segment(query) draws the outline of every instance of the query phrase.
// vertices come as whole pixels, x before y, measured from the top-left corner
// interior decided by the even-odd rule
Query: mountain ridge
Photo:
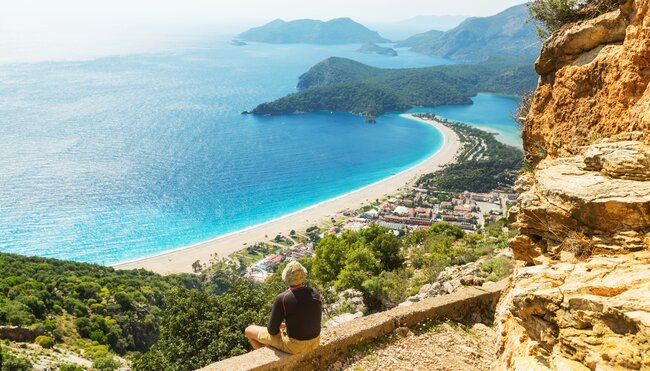
[[[331,45],[340,44],[359,43],[370,42],[381,43],[390,41],[380,36],[378,32],[372,30],[359,23],[354,21],[350,18],[345,17],[343,18],[336,18],[326,21],[310,19],[301,19],[290,21],[285,21],[281,19],[277,19],[261,26],[252,28],[236,36],[242,40],[278,44],[301,43]]]
[[[467,18],[456,27],[442,34],[434,30],[415,35],[401,42],[402,46],[410,46],[412,51],[428,55],[433,55],[457,60],[470,61],[481,61],[491,57],[536,57],[540,51],[541,43],[537,35],[534,24],[528,22],[528,10],[526,4],[521,4],[507,9],[495,15],[487,17],[475,17]]]
[[[532,71],[532,61],[503,60],[494,58],[476,65],[450,65],[421,68],[385,69],[369,66],[346,58],[330,57],[317,64],[299,78],[298,86],[299,91],[271,102],[261,104],[246,114],[265,115],[275,115],[310,112],[328,111],[347,112],[363,116],[369,121],[374,121],[376,117],[391,111],[403,111],[417,107],[429,107],[445,104],[471,104],[471,97],[480,92],[488,92],[508,94],[516,94],[532,89],[536,82],[535,75]]]

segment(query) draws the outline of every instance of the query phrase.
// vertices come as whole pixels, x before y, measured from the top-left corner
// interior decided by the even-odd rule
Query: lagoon
[[[411,110],[411,112],[432,112],[439,116],[452,121],[462,122],[495,134],[497,139],[502,142],[509,145],[521,148],[522,144],[521,132],[516,122],[514,121],[513,116],[519,102],[519,97],[513,96],[494,94],[481,93],[472,98],[473,105],[446,105],[430,108],[420,108]]]

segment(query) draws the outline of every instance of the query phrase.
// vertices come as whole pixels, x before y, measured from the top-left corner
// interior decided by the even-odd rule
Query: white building
[[[409,212],[409,208],[408,208],[404,206],[398,206],[394,209],[393,213],[401,215],[407,215]]]

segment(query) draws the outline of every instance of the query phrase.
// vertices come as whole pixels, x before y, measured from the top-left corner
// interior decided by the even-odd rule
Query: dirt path
[[[482,324],[477,324],[466,326],[457,324],[452,321],[433,325],[413,331],[406,328],[400,328],[393,334],[379,342],[361,347],[352,355],[333,364],[330,370],[446,370],[452,371],[463,370],[490,370],[495,359],[495,334],[493,329]]]

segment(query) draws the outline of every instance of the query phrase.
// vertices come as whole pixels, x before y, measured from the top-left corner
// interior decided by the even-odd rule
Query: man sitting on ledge
[[[273,304],[270,319],[266,328],[252,325],[245,328],[245,334],[254,349],[269,345],[286,353],[295,354],[307,352],[317,347],[320,343],[321,317],[321,299],[319,293],[314,289],[303,285],[307,275],[307,270],[298,261],[291,261],[282,272],[282,279],[291,287],[276,297]]]

